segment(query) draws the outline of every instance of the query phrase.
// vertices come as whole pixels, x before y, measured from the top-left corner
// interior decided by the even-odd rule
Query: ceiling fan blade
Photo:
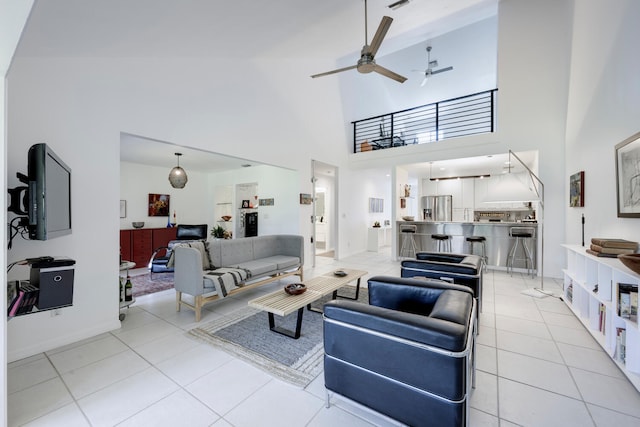
[[[450,66],[442,69],[432,71],[431,74],[436,74],[447,71],[453,70],[453,68],[454,67]]]
[[[422,87],[427,83],[428,77],[426,74],[420,86]]]
[[[350,66],[334,70],[327,72],[322,73],[313,75],[310,77],[315,78],[320,77],[337,73],[357,68],[357,65],[352,65],[354,66]]]
[[[374,69],[372,70],[384,76],[392,79],[400,83],[404,83],[407,79],[407,78],[400,75],[379,65],[376,64]]]
[[[394,19],[388,16],[383,16],[378,28],[369,46],[368,52],[374,57],[388,31],[390,26]]]

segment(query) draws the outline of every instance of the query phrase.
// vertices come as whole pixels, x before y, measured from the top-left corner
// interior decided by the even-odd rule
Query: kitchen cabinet
[[[467,221],[473,219],[473,212],[476,205],[475,192],[475,187],[476,179],[453,179],[437,181],[432,181],[428,179],[423,179],[423,196],[436,195],[452,195],[452,221]],[[421,207],[419,207],[419,214],[422,215]]]

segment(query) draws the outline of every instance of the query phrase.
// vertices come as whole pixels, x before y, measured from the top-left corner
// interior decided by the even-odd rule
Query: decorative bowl
[[[132,226],[137,229],[144,227],[145,222],[132,222]]]
[[[402,216],[402,219],[406,221],[414,221],[415,217],[413,216]]]
[[[294,295],[298,295],[304,293],[307,289],[305,285],[301,283],[294,283],[287,285],[283,288],[287,294]]]
[[[345,271],[341,270],[336,270],[335,272],[334,270],[334,275],[339,277],[343,277],[347,276],[347,273]]]
[[[226,215],[221,217],[223,219],[221,220],[227,221],[231,220],[232,216]]]
[[[630,269],[637,274],[640,274],[640,254],[636,253],[631,254],[622,254],[618,255],[618,257],[622,263]]]

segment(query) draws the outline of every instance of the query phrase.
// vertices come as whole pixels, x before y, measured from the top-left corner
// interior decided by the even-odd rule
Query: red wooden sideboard
[[[120,230],[120,249],[122,260],[127,260],[136,263],[136,268],[141,268],[146,267],[155,249],[167,245],[171,240],[175,240],[176,236],[176,228],[143,228],[139,229]]]

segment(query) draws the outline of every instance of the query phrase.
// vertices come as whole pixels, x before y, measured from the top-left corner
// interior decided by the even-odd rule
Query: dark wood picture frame
[[[580,171],[570,176],[570,182],[569,207],[584,207],[584,171]]]
[[[615,146],[617,210],[617,217],[627,217],[640,218],[640,131]]]

